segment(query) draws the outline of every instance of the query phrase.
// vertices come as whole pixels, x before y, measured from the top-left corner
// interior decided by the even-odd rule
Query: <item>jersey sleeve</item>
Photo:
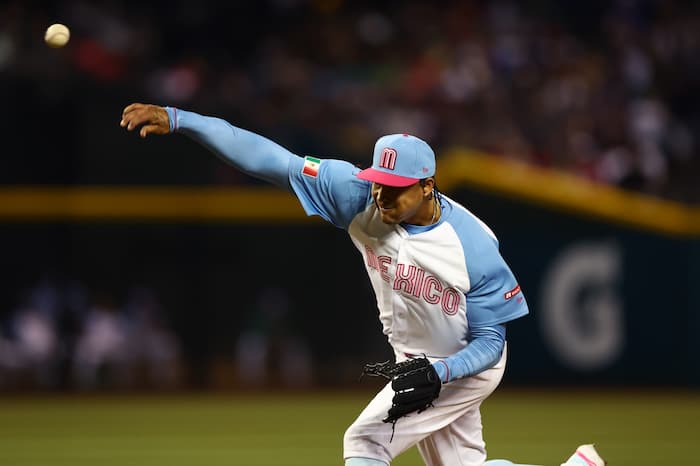
[[[305,157],[292,160],[289,166],[289,177],[290,185],[305,211],[309,215],[318,215],[339,228],[347,229],[353,218],[371,202],[370,183],[359,179],[356,175],[360,169],[345,161],[332,159],[320,159],[312,157]]]
[[[226,121],[219,118],[206,116],[172,107],[166,107],[170,121],[171,131],[187,135],[238,169],[249,175],[269,182],[286,189],[290,188],[287,177],[291,160],[299,159],[299,157],[280,145],[260,135],[233,125]]]
[[[318,215],[340,228],[347,229],[354,216],[365,208],[370,200],[370,183],[356,178],[359,169],[346,161],[309,157],[301,157],[265,137],[235,126],[219,118],[206,116],[172,107],[166,107],[170,122],[170,131],[187,135],[230,163],[238,169],[250,175],[294,192],[308,215]]]
[[[492,326],[502,324],[528,314],[528,306],[523,293],[513,273],[501,255],[498,242],[493,232],[475,217],[471,217],[464,221],[460,227],[461,237],[470,285],[466,295],[466,309],[469,328]]]
[[[484,251],[481,251],[477,258],[472,258],[472,266],[469,271],[471,286],[466,296],[467,308],[467,316],[470,328],[489,326],[505,323],[525,315],[529,312],[527,302],[513,273],[500,254],[495,244]]]
[[[479,373],[494,366],[500,359],[505,346],[506,328],[504,324],[500,324],[493,326],[477,327],[470,332],[469,343],[465,348],[447,358],[439,360],[433,364],[441,380],[445,383],[461,378],[471,376]]]

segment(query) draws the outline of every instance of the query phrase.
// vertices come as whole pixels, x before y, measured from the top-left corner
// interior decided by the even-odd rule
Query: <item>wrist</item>
[[[179,126],[178,117],[178,110],[174,107],[169,107],[164,107],[168,115],[169,123],[169,133],[173,133],[177,131]]]
[[[443,360],[439,360],[432,364],[434,368],[440,379],[443,384],[449,382],[450,378],[450,369],[447,363]]]

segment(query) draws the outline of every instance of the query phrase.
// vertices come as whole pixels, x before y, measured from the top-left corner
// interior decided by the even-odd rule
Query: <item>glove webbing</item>
[[[365,375],[376,376],[380,376],[390,380],[401,374],[409,374],[426,366],[430,362],[424,354],[422,358],[410,358],[400,363],[393,363],[389,360],[382,362],[366,364],[360,376],[360,380]],[[389,422],[392,426],[392,433],[390,439],[391,444],[395,433],[395,427],[399,418],[389,420],[385,420],[382,422]],[[417,411],[420,414],[425,409]]]
[[[366,364],[360,377],[361,379],[364,375],[377,376],[381,376],[387,379],[391,380],[398,375],[403,374],[409,374],[426,366],[429,362],[426,356],[421,357],[423,358],[416,358],[408,359],[400,363],[393,364],[390,360],[377,363]]]

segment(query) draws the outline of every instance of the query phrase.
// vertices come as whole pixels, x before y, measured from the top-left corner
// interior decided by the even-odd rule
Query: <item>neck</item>
[[[433,195],[433,200],[434,198],[433,207],[433,212],[432,217],[430,223],[430,225],[434,224],[438,221],[440,217],[441,211],[437,197],[434,193]]]
[[[403,220],[399,223],[402,223],[419,226],[429,226],[438,222],[441,217],[441,208],[437,199],[434,196],[433,199],[429,201],[424,201],[420,208],[420,210],[416,215],[411,218]],[[432,206],[426,204],[428,203],[432,204]],[[427,216],[430,215],[430,218]]]

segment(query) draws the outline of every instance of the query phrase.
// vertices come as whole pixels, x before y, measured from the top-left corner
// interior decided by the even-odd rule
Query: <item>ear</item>
[[[433,192],[435,184],[434,178],[430,177],[425,179],[423,185],[422,183],[423,195],[426,199],[432,199],[432,198],[434,194]]]

